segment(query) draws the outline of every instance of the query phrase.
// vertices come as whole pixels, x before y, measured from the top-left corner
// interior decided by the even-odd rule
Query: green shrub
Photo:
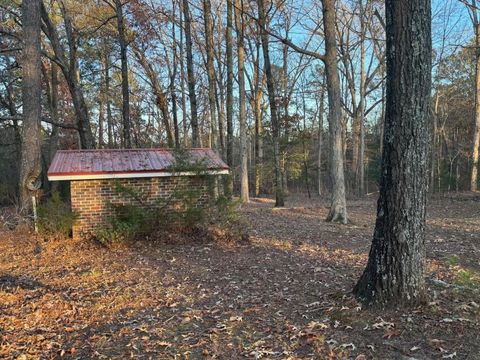
[[[39,205],[37,211],[38,218],[37,223],[38,229],[40,234],[50,236],[69,236],[73,225],[78,216],[73,212],[72,212],[68,203],[64,202],[58,192],[54,192],[51,198],[44,203]]]
[[[109,204],[108,206],[112,207],[115,215],[109,219],[108,225],[97,229],[96,234],[97,240],[104,245],[120,242],[130,241],[142,235],[147,235],[151,233],[155,227],[156,219],[155,212],[151,209],[146,209],[142,207],[133,205],[125,205]]]
[[[146,196],[133,189],[120,184],[116,186],[117,192],[130,200],[137,200],[127,205],[119,204],[109,204],[114,214],[109,220],[107,225],[96,229],[96,240],[105,245],[122,242],[127,242],[149,237],[155,233],[169,230],[173,228],[177,230],[182,229],[192,229],[207,228],[211,226],[222,229],[229,233],[239,234],[244,227],[239,225],[240,217],[237,210],[239,205],[239,201],[233,201],[224,196],[220,196],[204,206],[197,206],[197,202],[200,195],[196,188],[180,187],[171,195],[179,205],[178,212],[165,207],[172,199],[163,199],[154,204],[146,206]]]
[[[173,173],[186,171],[194,173],[196,177],[205,181],[207,189],[187,186],[178,186],[170,197],[166,199],[160,199],[152,204],[148,194],[118,182],[114,185],[116,193],[123,197],[129,205],[109,204],[114,214],[107,225],[96,231],[98,241],[106,245],[118,242],[134,240],[150,236],[155,232],[179,227],[186,229],[205,228],[213,224],[223,228],[229,228],[238,221],[239,217],[237,212],[238,202],[234,202],[225,196],[215,197],[215,187],[221,182],[211,176],[206,175],[208,168],[204,161],[191,161],[184,150],[177,150],[175,154],[175,166],[170,169]],[[204,191],[209,192],[212,200],[207,204],[197,205]],[[170,210],[177,207],[177,211]]]

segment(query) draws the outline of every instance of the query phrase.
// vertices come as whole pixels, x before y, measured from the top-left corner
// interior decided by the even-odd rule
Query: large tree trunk
[[[191,23],[191,17],[189,7],[189,0],[183,0],[183,6],[184,22],[186,46],[187,71],[188,85],[190,104],[191,119],[192,133],[192,147],[201,147],[201,141],[199,129],[198,125],[197,110],[197,103],[195,85],[195,76],[194,71],[192,46]]]
[[[41,45],[40,33],[41,29],[40,10],[40,0],[23,0],[22,7],[22,21],[24,45],[21,62],[22,67],[23,135],[20,170],[20,181],[19,185],[20,203],[20,210],[25,214],[30,214],[32,207],[32,203],[31,198],[38,186],[38,181],[41,170],[41,138],[40,127],[41,105]]]
[[[430,118],[431,66],[431,0],[386,0],[387,78],[386,109],[384,145],[382,163],[382,171],[375,229],[367,266],[354,290],[357,297],[365,303],[396,303],[413,305],[423,301],[425,293],[425,229],[426,195],[428,177],[427,160],[428,124]]]
[[[284,206],[284,196],[282,182],[282,177],[280,157],[280,148],[279,143],[280,129],[280,125],[278,120],[278,116],[276,103],[275,88],[269,52],[269,43],[268,34],[266,28],[266,18],[264,0],[258,0],[259,22],[264,62],[264,68],[266,77],[271,119],[273,140],[275,175],[275,195],[276,199],[275,206],[280,207]]]
[[[129,93],[128,68],[127,49],[127,44],[125,34],[125,29],[123,13],[123,5],[121,0],[114,0],[116,13],[118,35],[118,39],[120,48],[122,87],[122,108],[123,130],[123,143],[126,148],[131,148],[131,125],[130,116]]]
[[[249,201],[248,165],[247,133],[246,118],[246,107],[245,84],[245,61],[244,38],[244,33],[243,8],[239,0],[235,0],[234,4],[235,10],[236,27],[237,35],[238,72],[239,94],[239,103],[240,147],[240,185],[241,189],[240,196],[241,201],[245,203]]]
[[[335,0],[323,0],[323,18],[325,37],[325,65],[329,111],[328,122],[329,120],[330,146],[330,173],[332,184],[332,198],[330,210],[326,220],[334,222],[338,222],[346,224],[348,220],[345,193],[344,168],[342,141],[342,131],[341,92],[337,62],[336,29],[336,21]]]

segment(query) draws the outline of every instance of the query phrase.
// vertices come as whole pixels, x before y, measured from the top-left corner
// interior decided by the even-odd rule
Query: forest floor
[[[327,202],[300,197],[289,197],[286,208],[274,209],[270,199],[255,200],[241,209],[250,229],[250,244],[239,245],[210,242],[180,243],[146,241],[106,248],[87,241],[57,240],[44,241],[24,232],[0,230],[0,359],[45,359],[56,358],[79,359],[235,359],[239,358],[270,359],[480,359],[480,196],[461,194],[453,197],[431,199],[428,208],[427,259],[428,304],[411,310],[364,309],[350,294],[366,263],[375,217],[375,196],[349,202],[349,215],[354,222],[347,226],[326,223]]]

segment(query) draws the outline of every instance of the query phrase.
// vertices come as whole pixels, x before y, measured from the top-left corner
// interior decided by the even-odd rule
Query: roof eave
[[[141,178],[173,177],[176,176],[187,176],[210,175],[225,175],[229,174],[229,169],[210,169],[210,170],[199,172],[188,171],[180,172],[133,172],[111,173],[101,173],[79,174],[66,174],[58,173],[48,174],[48,181],[64,181],[87,180],[116,179]]]

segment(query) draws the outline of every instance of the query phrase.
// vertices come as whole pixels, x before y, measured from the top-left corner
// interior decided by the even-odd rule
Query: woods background
[[[46,171],[56,149],[199,146],[215,148],[232,168],[233,188],[246,202],[249,196],[272,194],[278,182],[277,200],[290,192],[304,192],[310,195],[331,195],[332,182],[328,170],[334,161],[343,160],[346,194],[359,197],[376,190],[379,177],[385,107],[385,33],[383,1],[369,0],[314,1],[310,0],[273,1],[223,0],[100,0],[96,1],[46,0],[41,4],[41,78],[42,102],[40,136],[41,162],[42,178],[45,193],[52,190],[46,179]],[[480,128],[480,106],[476,100],[480,91],[480,26],[478,22],[476,1],[445,0],[433,2],[433,79],[429,161],[429,190],[433,193],[449,191],[476,190]],[[26,130],[22,100],[22,70],[30,60],[21,54],[25,45],[20,1],[0,0],[0,204],[15,204],[19,196],[22,138]],[[327,89],[330,85],[325,72],[328,51],[325,44],[329,30],[334,36],[340,88],[339,107],[328,103]],[[332,157],[331,109],[337,111],[341,136],[341,159]],[[330,7],[335,12],[336,20],[328,25],[322,12]]]

